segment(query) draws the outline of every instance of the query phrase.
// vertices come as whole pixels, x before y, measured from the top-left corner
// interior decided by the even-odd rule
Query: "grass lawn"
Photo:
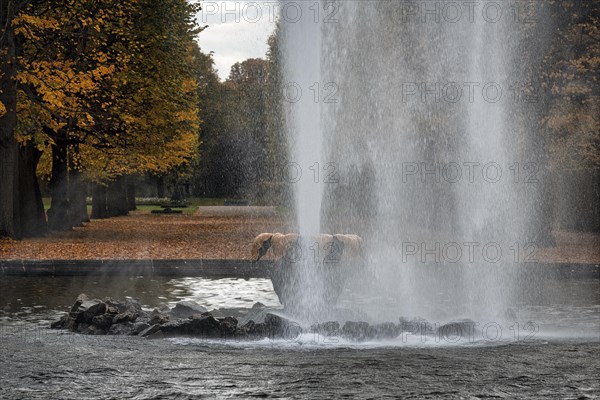
[[[47,197],[43,197],[42,199],[44,210],[44,212],[47,212],[51,205],[51,198]],[[87,205],[87,209],[88,215],[91,215],[92,210],[92,206],[91,205]]]
[[[188,206],[184,208],[175,208],[175,210],[179,210],[183,211],[183,214],[194,214],[199,206],[207,206],[222,205],[226,199],[222,198],[200,198],[192,197],[186,199]],[[137,210],[150,212],[153,210],[162,210],[163,208],[159,206],[149,205],[136,205]]]
[[[144,211],[150,213],[154,210],[163,210],[163,208],[159,206],[143,205],[136,205],[136,210],[140,211]],[[184,214],[192,214],[197,210],[198,206],[194,206],[190,205],[188,207],[182,208],[175,208],[172,210],[179,210],[183,211]]]
[[[202,198],[192,197],[186,199],[188,206],[185,208],[177,208],[177,210],[182,210],[184,214],[192,214],[196,211],[199,206],[208,206],[223,205],[226,198]],[[159,206],[145,205],[137,205],[137,210],[146,211],[150,213],[153,210],[159,210],[163,209]],[[50,208],[51,204],[51,198],[47,197],[42,198],[44,207],[44,211],[46,211]],[[88,204],[87,209],[91,216],[92,206]]]

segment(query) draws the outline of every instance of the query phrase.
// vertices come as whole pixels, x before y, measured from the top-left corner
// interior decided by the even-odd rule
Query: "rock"
[[[137,335],[144,330],[150,327],[150,326],[148,323],[144,322],[137,322],[133,324],[132,334],[135,335]]]
[[[85,295],[81,293],[71,308],[70,312],[51,324],[52,329],[67,329],[85,334],[102,335],[136,335],[154,338],[180,336],[198,336],[206,338],[225,338],[242,337],[247,338],[286,337],[292,327],[299,329],[292,321],[274,313],[262,303],[255,303],[250,311],[246,309],[240,311],[234,317],[229,313],[219,313],[218,319],[204,307],[192,301],[178,302],[172,310],[164,304],[159,308],[154,309],[152,313],[144,312],[139,301],[135,299],[120,301],[109,298],[91,300]],[[249,314],[255,314],[261,322],[257,323],[252,319],[242,325],[236,317],[247,318]],[[339,324],[335,323],[330,329],[339,330]]]
[[[89,314],[92,315],[98,315],[103,314],[107,311],[108,307],[107,304],[98,300],[94,300],[90,301],[86,301],[80,306],[80,310],[84,308],[84,312]]]
[[[209,313],[206,313],[202,315],[195,315],[188,319],[181,319],[167,322],[160,326],[161,331],[165,337],[188,336],[200,336],[206,338],[218,338],[222,336],[221,323],[217,320]],[[228,320],[223,327],[224,331],[229,331],[234,321]],[[233,333],[235,333],[235,325],[233,328]],[[237,321],[234,322],[237,326]]]
[[[160,325],[156,324],[151,326],[141,331],[138,335],[142,337],[146,337],[160,330]]]
[[[268,336],[267,328],[265,323],[256,323],[250,319],[245,325],[238,329],[238,335],[243,337],[254,338],[263,338]]]
[[[129,313],[133,314],[137,313],[140,314],[143,312],[142,307],[139,300],[130,298],[123,301],[118,301],[111,298],[106,298],[103,300],[111,309],[111,313],[117,314],[129,312]]]
[[[378,339],[393,339],[399,336],[401,332],[400,326],[390,322],[382,323],[374,325],[373,328],[375,330],[375,334]]]
[[[161,303],[158,308],[158,312],[159,311],[163,313],[169,313],[171,310],[169,306],[167,304]]]
[[[171,316],[178,318],[188,318],[196,314],[200,315],[209,311],[204,307],[192,301],[181,301],[176,304],[174,308],[170,312]]]
[[[220,329],[221,337],[227,338],[236,336],[238,322],[236,318],[232,317],[226,317],[218,320]]]
[[[439,327],[436,332],[440,340],[450,343],[453,343],[461,341],[472,341],[476,333],[476,329],[477,323],[469,319],[460,319],[462,320],[452,321]]]
[[[138,318],[139,314],[138,312],[133,313],[130,311],[125,311],[127,312],[120,313],[116,315],[111,315],[112,319],[112,323],[115,324],[126,322],[133,322]]]
[[[220,318],[233,317],[237,319],[239,324],[240,319],[243,319],[248,313],[249,309],[237,308],[223,308],[219,309],[214,309],[209,311],[214,317],[218,319]]]
[[[53,329],[67,329],[71,331],[76,331],[77,329],[77,323],[75,319],[70,316],[70,314],[66,314],[61,317],[61,319],[53,323],[49,326]]]
[[[223,310],[217,309],[214,309],[209,311],[209,313],[214,317],[220,320],[229,316],[233,316],[229,313],[223,312]]]
[[[138,317],[137,317],[136,321],[142,321],[147,322],[149,321],[151,317],[150,313],[143,311],[139,311],[141,312],[137,312]]]
[[[121,323],[112,325],[108,330],[108,334],[113,335],[130,335],[134,334],[134,324],[130,322],[124,322],[126,323]]]
[[[69,317],[65,315],[66,316],[61,317],[61,319],[52,323],[51,322],[50,328],[53,329],[63,329],[67,318]]]
[[[159,330],[155,332],[146,336],[147,339],[163,339],[165,336],[161,330]]]
[[[160,312],[159,313],[157,309],[153,310],[157,312],[158,313],[153,312],[149,321],[147,322],[151,325],[158,324],[163,324],[169,321],[169,316]]]
[[[265,321],[264,323],[270,336],[274,338],[276,337],[280,337],[285,335],[287,330],[291,323],[288,319],[282,317],[271,313],[268,313],[265,317]]]
[[[268,308],[254,307],[249,310],[246,314],[238,318],[238,324],[244,325],[250,321],[254,321],[256,323],[263,323],[265,320],[267,314],[275,310]]]
[[[428,321],[422,318],[414,318],[413,320],[409,320],[402,318],[400,321],[400,328],[402,332],[407,332],[414,335],[419,334],[427,334],[431,333],[431,334],[435,333],[434,326]]]
[[[126,308],[123,310],[119,309],[119,312],[123,312],[129,310],[142,311],[142,307],[141,304],[138,299],[131,298],[127,298],[124,303],[120,304]]]
[[[136,299],[128,299],[118,307],[119,314],[125,314],[120,319],[124,318],[125,321],[133,321],[141,318],[146,319],[150,318],[147,313],[143,311],[140,302]],[[127,313],[130,315],[126,317]],[[132,320],[132,316],[134,319]]]
[[[105,297],[102,301],[108,305],[110,307],[116,308],[118,309],[120,302],[110,297]]]
[[[80,333],[83,333],[87,331],[90,324],[86,323],[79,323],[77,326],[76,331]]]
[[[120,313],[120,310],[125,310],[125,305],[111,298],[105,298],[102,300],[107,306],[107,308],[106,313],[115,315]]]
[[[118,308],[113,306],[111,306],[107,304],[107,309],[106,313],[109,314],[115,315],[119,313]]]
[[[160,326],[160,330],[165,336],[169,337],[184,336],[188,336],[192,335],[192,321],[188,319],[189,320],[181,320],[171,321],[164,324],[164,325]]]
[[[265,321],[257,323],[253,319],[249,320],[241,326],[236,326],[235,335],[239,337],[243,337],[255,339],[259,339],[267,337],[274,338],[288,337],[297,335],[299,326],[292,321],[278,315],[266,312],[263,319]]]
[[[96,299],[90,300],[83,301],[75,312],[76,316],[75,317],[78,323],[84,322],[90,324],[94,316],[101,315],[107,311],[107,307],[106,303]]]
[[[236,336],[241,337],[245,337],[250,335],[250,332],[255,324],[254,321],[250,321],[245,324],[237,327],[236,332]]]
[[[113,323],[113,315],[111,314],[104,314],[102,315],[98,315],[93,317],[91,321],[91,323],[97,327],[102,329],[106,329],[110,328]]]
[[[77,332],[88,335],[105,335],[107,331],[94,325],[85,323],[80,323],[77,328]]]
[[[89,300],[88,296],[84,294],[80,294],[77,298],[70,311],[72,314],[76,313],[83,302]]]
[[[374,328],[372,327],[366,322],[360,321],[362,322],[347,321],[342,328],[342,335],[347,338],[352,340],[363,341],[375,337],[376,333]]]
[[[330,337],[340,336],[340,324],[336,321],[331,321],[323,323],[314,325],[312,328],[314,333],[317,333],[323,336]]]
[[[191,333],[196,336],[208,337],[213,338],[220,337],[221,334],[219,321],[214,318],[209,312],[200,316],[195,316],[190,319],[191,323]]]

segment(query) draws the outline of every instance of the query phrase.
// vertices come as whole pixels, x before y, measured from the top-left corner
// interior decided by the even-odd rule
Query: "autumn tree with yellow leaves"
[[[83,178],[97,183],[100,187],[121,186],[122,177],[128,174],[149,172],[162,173],[191,162],[198,148],[199,110],[194,37],[201,31],[193,20],[200,6],[181,0],[153,1],[149,0],[105,1],[74,0],[59,3],[47,1],[3,1],[0,11],[2,68],[0,72],[0,158],[4,161],[0,170],[0,232],[17,238],[44,232],[45,218],[35,172],[42,153],[51,158],[51,207],[47,214],[50,229],[69,229],[87,219]],[[97,210],[98,216],[107,216],[111,199],[120,204],[119,198],[109,197],[94,204],[107,210]],[[103,190],[94,193],[102,197]]]

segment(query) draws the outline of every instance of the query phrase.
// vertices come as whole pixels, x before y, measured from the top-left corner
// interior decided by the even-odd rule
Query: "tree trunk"
[[[81,172],[76,169],[69,170],[69,183],[68,187],[69,195],[69,207],[70,205],[69,215],[71,218],[71,226],[82,226],[82,222],[89,222],[89,217],[87,211],[86,199],[87,195],[85,182],[82,181]]]
[[[128,211],[126,193],[124,182],[124,178],[121,176],[114,181],[109,183],[107,191],[107,209],[109,217],[127,215]]]
[[[82,175],[76,162],[74,157],[78,152],[78,146],[76,144],[70,148],[68,160],[69,167],[68,174],[69,178],[68,181],[69,215],[71,218],[71,226],[82,226],[82,223],[89,221],[86,202],[87,192],[85,183],[82,178]]]
[[[108,218],[107,205],[107,188],[105,185],[97,183],[95,187],[93,192],[92,207],[92,219],[101,219]]]
[[[11,23],[14,16],[14,7],[8,7],[8,3],[2,2],[0,9],[0,21],[3,31],[0,35],[0,66],[0,101],[5,111],[0,117],[0,235],[7,235],[17,239],[22,238],[22,233],[20,217],[21,213],[19,194],[19,157],[18,144],[14,136],[14,131],[16,124],[17,84],[15,79],[16,71],[15,62],[17,50],[17,43]]]
[[[165,190],[164,177],[162,176],[158,176],[156,177],[157,189],[157,197],[160,198],[164,198],[165,196]]]
[[[126,189],[127,205],[128,211],[132,211],[136,210],[136,203],[135,196],[136,188],[135,184],[134,179],[133,177],[128,177],[127,180]]]
[[[51,207],[48,211],[48,225],[51,230],[68,230],[72,228],[72,219],[70,213],[69,191],[68,160],[68,146],[66,140],[62,139],[57,139],[52,146],[52,174],[50,182],[51,196]],[[63,136],[67,133],[62,132]]]
[[[20,174],[19,189],[21,209],[21,221],[23,236],[29,237],[42,235],[47,232],[46,218],[39,185],[36,173],[37,166],[42,153],[36,147],[29,143],[20,148],[20,153],[19,168]]]

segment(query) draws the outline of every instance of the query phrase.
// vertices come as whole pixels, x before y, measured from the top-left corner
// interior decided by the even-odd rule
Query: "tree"
[[[202,30],[196,27],[193,16],[198,8],[183,1],[171,0],[158,5],[150,1],[142,2],[139,16],[134,21],[135,40],[140,44],[140,52],[131,62],[129,68],[123,75],[118,88],[108,92],[119,93],[114,100],[113,111],[119,120],[120,132],[115,133],[123,138],[123,144],[106,149],[101,147],[101,143],[87,143],[85,151],[89,153],[86,159],[95,160],[95,165],[87,170],[87,176],[103,185],[122,175],[150,173],[161,177],[176,169],[183,176],[196,156],[199,124],[197,91],[198,83],[197,78],[199,66],[197,46],[193,37]],[[129,201],[131,204],[133,185],[129,179]]]
[[[288,147],[283,106],[284,102],[284,73],[282,64],[281,43],[281,29],[278,22],[273,33],[268,40],[269,49],[267,53],[268,73],[266,88],[266,168],[268,172],[262,185],[264,196],[277,204],[287,206],[291,205],[291,183],[285,179],[284,170],[289,160]]]
[[[79,146],[91,136],[106,138],[100,130],[97,104],[101,90],[121,70],[127,67],[129,49],[125,46],[131,37],[127,29],[128,21],[136,12],[134,3],[113,1],[101,4],[83,0],[60,4],[42,1],[29,3],[13,21],[16,33],[23,41],[22,55],[18,57],[19,109],[18,117],[20,122],[15,133],[24,142],[32,143],[37,146],[49,144],[52,152],[51,186],[52,204],[48,214],[48,221],[51,229],[68,229],[87,218],[85,210],[85,196],[80,172],[82,163],[78,155]]]
[[[0,235],[7,235],[17,238],[43,233],[45,229],[45,219],[35,175],[35,166],[39,157],[33,144],[26,142],[20,144],[15,134],[18,122],[17,113],[19,58],[22,54],[23,44],[16,31],[14,24],[16,18],[27,4],[35,2],[23,1],[3,1],[0,5],[0,139],[0,191]]]
[[[201,31],[193,20],[200,6],[181,0],[170,0],[158,3],[149,0],[109,1],[75,0],[65,3],[43,1],[3,2],[2,23],[3,62],[0,116],[3,120],[0,142],[4,162],[1,177],[3,185],[0,213],[0,231],[15,237],[23,236],[23,228],[33,224],[24,224],[22,216],[35,216],[37,221],[44,221],[43,210],[34,172],[42,150],[49,147],[52,152],[51,180],[52,204],[47,216],[51,229],[68,229],[86,219],[84,177],[104,184],[126,174],[149,171],[162,173],[190,162],[197,148],[198,111],[194,57],[194,37]],[[19,203],[18,193],[27,200]]]
[[[263,183],[267,178],[267,174],[273,167],[269,165],[267,155],[269,144],[267,125],[268,106],[267,108],[269,67],[268,61],[261,59],[250,59],[236,63],[232,66],[229,78],[223,83],[218,82],[212,59],[207,60],[210,79],[206,81],[201,93],[202,108],[201,115],[205,124],[202,130],[202,157],[194,179],[196,183],[195,193],[219,196],[259,198],[263,191]]]
[[[200,131],[199,156],[194,163],[193,182],[193,193],[197,196],[204,196],[221,197],[230,195],[226,182],[227,168],[225,164],[225,150],[220,147],[227,133],[225,95],[225,87],[220,81],[214,65],[212,54],[205,54],[198,48],[196,54],[198,65],[198,94],[200,106],[201,127]]]
[[[2,1],[0,8],[0,26],[2,26],[2,32],[0,36],[0,57],[2,68],[0,72],[0,161],[0,198],[0,234],[6,234],[16,237],[21,237],[20,218],[21,210],[18,195],[19,175],[17,166],[19,161],[18,150],[18,145],[14,136],[14,131],[16,124],[17,90],[15,81],[16,69],[15,63],[18,47],[12,24],[15,12],[15,3]]]

